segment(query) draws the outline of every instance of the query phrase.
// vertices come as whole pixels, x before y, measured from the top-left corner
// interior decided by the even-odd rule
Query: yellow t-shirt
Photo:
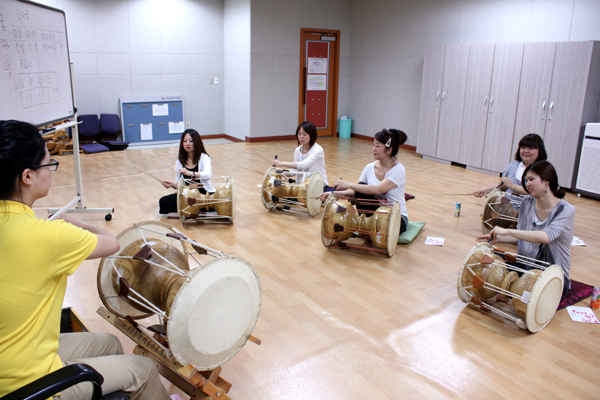
[[[53,221],[37,219],[30,207],[14,201],[0,201],[0,396],[10,393],[26,384],[62,367],[62,363],[57,353],[60,327],[61,310],[66,288],[67,279],[92,252],[97,245],[97,235],[60,220]]]

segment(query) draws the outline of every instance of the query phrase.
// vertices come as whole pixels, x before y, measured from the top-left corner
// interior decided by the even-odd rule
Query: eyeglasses
[[[50,163],[46,164],[39,165],[32,167],[29,168],[32,169],[37,169],[43,167],[51,167],[51,171],[55,171],[58,169],[59,163],[58,161],[54,159],[50,159]]]

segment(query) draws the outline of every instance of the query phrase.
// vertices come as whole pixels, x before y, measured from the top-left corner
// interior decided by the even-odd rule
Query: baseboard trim
[[[261,142],[276,141],[283,140],[294,140],[296,139],[296,135],[286,135],[282,136],[274,136],[252,137],[248,137],[247,135],[245,141],[248,142],[252,143]]]
[[[359,135],[361,134],[352,133],[350,137],[364,140],[373,141],[373,136]],[[409,145],[405,144],[404,144],[400,146],[401,148],[416,152],[416,146]]]

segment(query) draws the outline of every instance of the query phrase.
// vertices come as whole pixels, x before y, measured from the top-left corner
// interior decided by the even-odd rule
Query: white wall
[[[46,0],[37,2],[64,10],[66,14],[70,56],[74,67],[74,83],[76,102],[80,114],[119,113],[119,97],[133,95],[155,95],[184,94],[184,118],[202,135],[219,134],[223,132],[223,85],[210,85],[210,77],[223,77],[223,0]]]
[[[251,45],[251,137],[294,135],[298,122],[299,65],[300,45],[300,28],[330,29],[341,31],[340,70],[338,114],[342,116],[347,108],[348,94],[348,69],[350,49],[351,0],[251,0],[252,41]]]
[[[224,127],[225,134],[245,140],[246,136],[250,136],[250,123],[251,119],[250,104],[250,0],[225,0],[224,5],[224,111],[225,118]]]
[[[417,141],[422,71],[425,48],[428,43],[528,42],[573,41],[600,40],[600,1],[595,0],[405,0],[352,0],[352,36],[350,54],[350,66],[348,115],[354,119],[353,132],[371,136],[383,127],[403,129],[409,136],[408,143],[416,146]]]

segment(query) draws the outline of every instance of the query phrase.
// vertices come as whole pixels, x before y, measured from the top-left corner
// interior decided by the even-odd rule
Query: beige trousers
[[[105,333],[66,333],[59,336],[59,346],[58,353],[64,365],[79,363],[90,365],[103,376],[102,393],[106,394],[120,390],[127,392],[131,399],[150,400],[169,400],[170,396],[162,385],[156,368],[152,361],[144,357],[133,355],[123,355],[123,350],[119,341],[115,336]],[[64,391],[53,399],[66,400],[91,399],[92,389],[92,383],[86,382],[74,386]]]

